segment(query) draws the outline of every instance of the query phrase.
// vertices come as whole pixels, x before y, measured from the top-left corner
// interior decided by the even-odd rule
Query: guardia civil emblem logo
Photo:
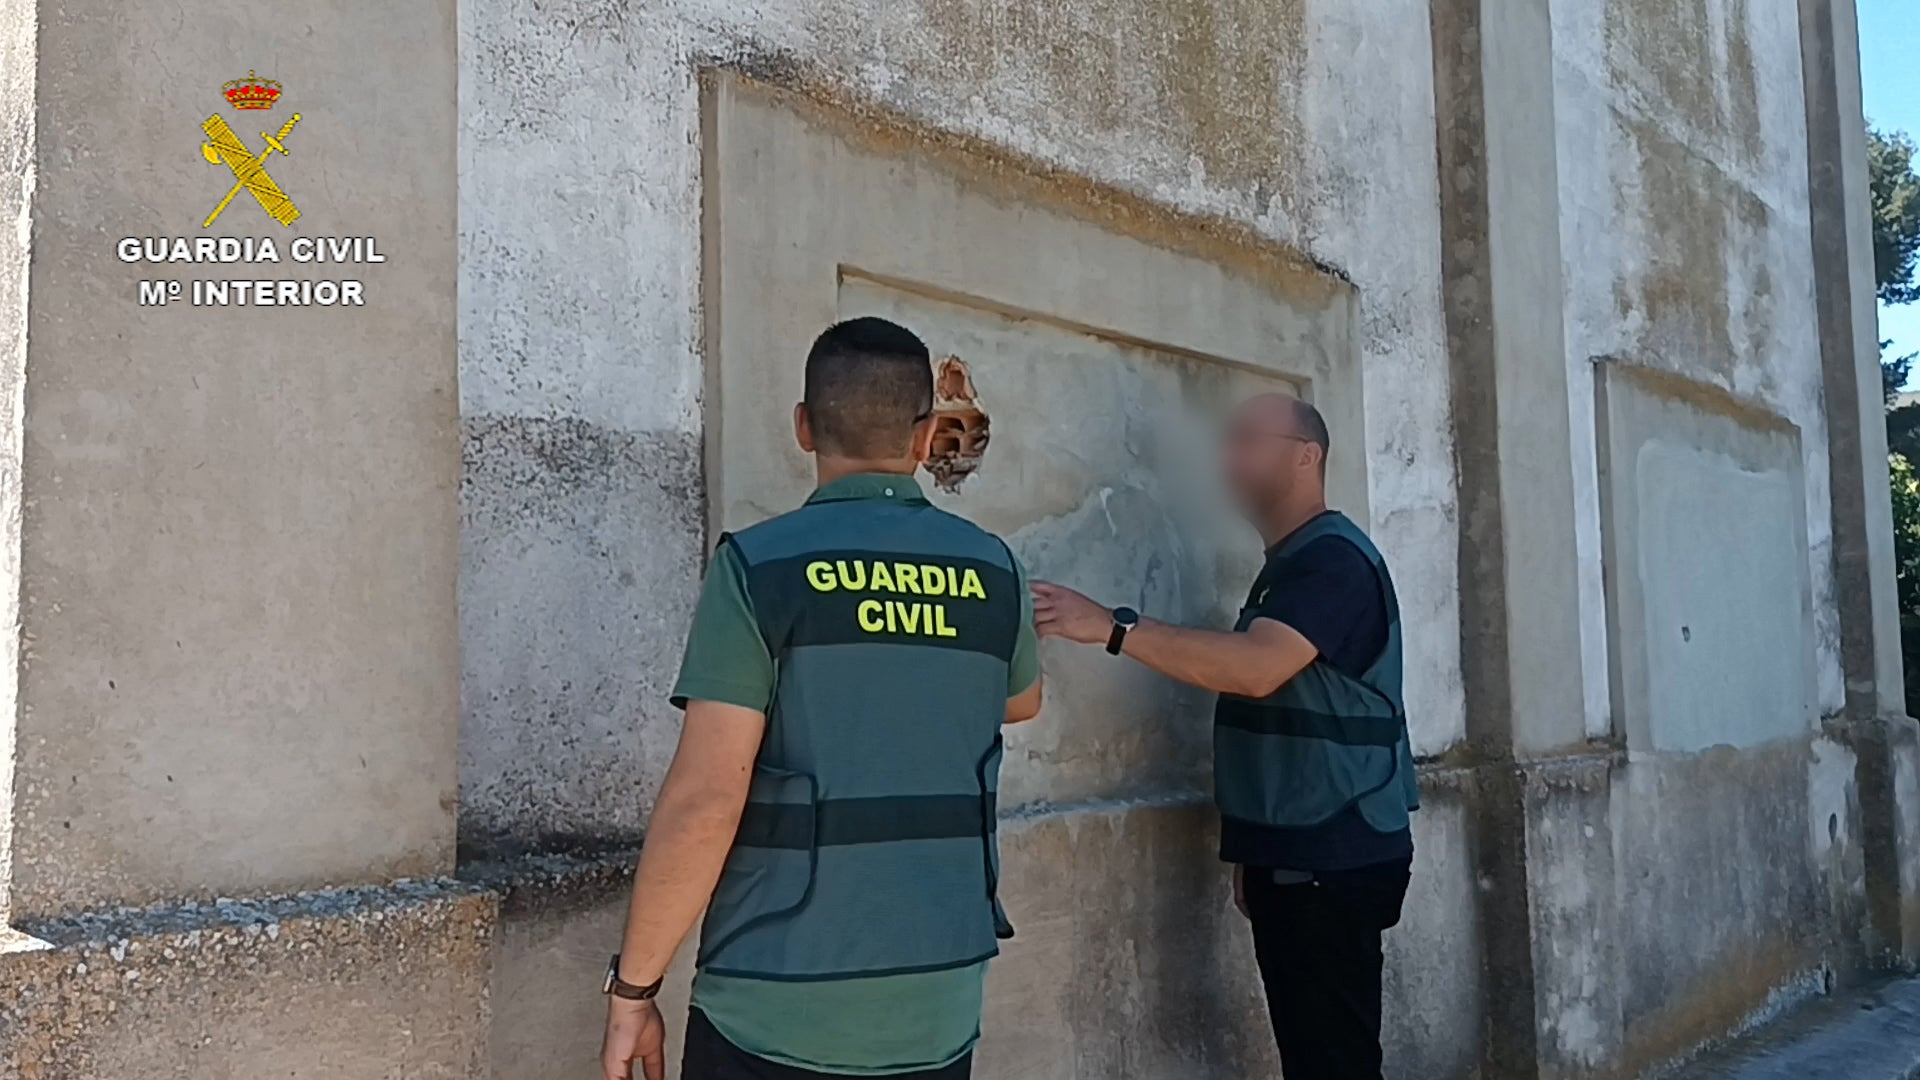
[[[267,169],[277,153],[282,160],[275,169],[285,169],[284,159],[291,157],[288,140],[303,117],[294,111],[278,129],[259,132],[264,145],[257,151],[234,127],[256,115],[271,113],[284,97],[283,84],[249,71],[246,77],[225,83],[221,92],[237,119],[232,125],[217,111],[204,121],[201,154],[225,186],[225,192],[202,223],[202,234],[190,236],[122,236],[114,251],[122,264],[209,267],[134,281],[141,307],[242,308],[355,308],[367,306],[368,282],[358,276],[330,276],[320,267],[375,266],[388,260],[373,236],[239,235],[250,230],[229,224],[226,235],[207,234],[230,211],[253,220],[249,201],[284,228],[302,219],[302,212]],[[289,277],[267,269],[289,261],[298,268]],[[320,205],[323,218],[335,206]],[[214,199],[211,184],[205,199]]]
[[[202,125],[207,139],[200,150],[208,164],[225,165],[234,179],[231,187],[202,225],[210,229],[242,190],[246,190],[268,215],[283,226],[289,226],[300,217],[300,211],[269,174],[265,166],[273,153],[289,156],[286,141],[302,117],[296,111],[274,134],[260,133],[267,146],[256,155],[217,112]],[[271,111],[284,93],[280,82],[260,78],[251,70],[246,78],[225,83],[222,94],[238,112]]]

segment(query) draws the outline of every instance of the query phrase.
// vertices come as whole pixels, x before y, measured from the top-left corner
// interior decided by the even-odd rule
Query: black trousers
[[[742,1051],[729,1042],[698,1009],[690,1010],[685,1044],[681,1080],[817,1080],[833,1075],[815,1072],[768,1061]],[[972,1073],[972,1054],[968,1055],[949,1065],[938,1069],[899,1074],[887,1080],[969,1080]]]
[[[1410,877],[1410,859],[1352,870],[1318,874],[1311,882],[1276,884],[1271,870],[1245,869],[1245,898],[1285,1080],[1379,1080],[1382,1076],[1382,934],[1399,920]]]

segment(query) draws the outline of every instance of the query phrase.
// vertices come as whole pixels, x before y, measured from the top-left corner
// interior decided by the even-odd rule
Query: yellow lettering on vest
[[[968,568],[965,572],[958,591],[958,595],[963,598],[987,599],[987,594],[978,573],[973,568]]]
[[[960,591],[959,580],[957,569],[951,565],[944,568],[947,580],[947,595],[958,596]]]
[[[806,575],[810,585],[818,591],[825,592],[833,591],[838,585],[831,564],[823,561],[818,561],[809,564],[806,568]]]
[[[904,593],[910,592],[918,594],[922,591],[919,582],[919,569],[913,565],[902,563],[895,563],[893,573],[898,591]]]
[[[922,610],[926,605],[918,603],[907,604],[902,602],[901,622],[903,631],[909,634],[916,634],[921,632],[921,620]]]
[[[863,589],[866,585],[866,572],[864,564],[856,560],[850,569],[848,563],[844,561],[839,561],[835,563],[838,573],[838,581],[840,586],[850,591],[857,591]]]
[[[941,596],[947,593],[947,582],[943,567],[933,564],[923,564],[919,569],[920,592],[928,596]]]
[[[869,581],[869,588],[874,591],[898,591],[885,563],[874,562],[871,567]]]
[[[885,622],[881,617],[882,603],[876,600],[869,599],[861,602],[857,609],[857,618],[862,629],[869,633],[881,633],[885,628]]]
[[[898,633],[898,628],[896,619],[900,605],[899,601],[887,600],[885,606],[887,633]]]
[[[959,636],[957,630],[948,624],[946,617],[947,613],[945,605],[932,605],[932,631],[936,636],[950,638]]]

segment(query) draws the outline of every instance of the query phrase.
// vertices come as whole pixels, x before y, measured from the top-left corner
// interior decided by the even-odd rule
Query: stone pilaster
[[[455,44],[453,0],[396,5],[369,0],[305,7],[212,0],[165,6],[7,0],[0,7],[4,239],[0,239],[0,519],[10,572],[0,622],[18,604],[20,660],[3,726],[11,732],[8,882],[12,920],[31,923],[103,906],[366,883],[452,870],[458,699],[456,609],[458,438],[455,384]],[[271,109],[238,109],[225,90],[251,72]],[[262,168],[280,194],[239,182]]]
[[[1808,137],[1809,205],[1826,418],[1835,587],[1846,709],[1831,727],[1856,752],[1867,904],[1866,954],[1873,962],[1907,962],[1920,953],[1920,875],[1913,869],[1920,856],[1913,778],[1920,763],[1914,723],[1906,714],[1880,372],[1870,211],[1856,20],[1853,0],[1800,0],[1801,40]]]
[[[1538,935],[1564,933],[1582,923],[1581,913],[1536,900],[1529,873],[1529,855],[1570,851],[1592,863],[1596,850],[1582,826],[1605,817],[1605,777],[1562,783],[1539,762],[1584,745],[1572,462],[1567,387],[1550,14],[1547,0],[1435,0],[1432,11],[1448,340],[1452,368],[1453,434],[1459,465],[1462,664],[1468,719],[1468,753],[1476,781],[1476,849],[1482,901],[1486,1037],[1482,1068],[1492,1076],[1537,1076],[1552,1057],[1552,1033],[1538,1022],[1537,998],[1564,976],[1554,968],[1559,953],[1534,947]],[[1553,791],[1564,791],[1560,817],[1532,826]],[[1552,830],[1560,823],[1575,830],[1566,838]]]

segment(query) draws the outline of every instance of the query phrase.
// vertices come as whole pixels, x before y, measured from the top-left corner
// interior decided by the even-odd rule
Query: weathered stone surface
[[[594,990],[624,907],[630,855],[579,855],[637,842],[679,725],[664,699],[711,532],[788,506],[808,479],[783,442],[801,354],[821,322],[860,310],[899,313],[964,361],[992,443],[945,503],[1009,533],[1036,570],[1193,624],[1223,624],[1259,544],[1199,511],[1203,423],[1240,393],[1291,380],[1335,416],[1335,498],[1368,517],[1400,581],[1413,732],[1428,789],[1406,922],[1390,936],[1387,1043],[1395,1077],[1624,1077],[1824,987],[1913,955],[1920,925],[1920,741],[1897,705],[1885,504],[1880,498],[1851,2],[1472,0],[1260,4],[1244,0],[759,0],[468,2],[460,12],[458,308],[453,300],[454,5],[335,4],[296,16],[214,0],[173,8],[0,0],[0,575],[25,635],[2,644],[0,888],[50,948],[21,939],[0,960],[5,1078],[238,1075],[571,1077],[590,1074],[603,1004]],[[1234,1080],[1275,1070],[1257,988],[1208,829],[1205,697],[1098,654],[1048,646],[1049,713],[1014,735],[1007,777],[1007,898],[1022,932],[996,966],[980,1062],[984,1080]],[[251,311],[197,321],[112,306],[133,271],[102,262],[101,236],[199,202],[204,180],[176,114],[248,65],[200,74],[299,32],[276,78],[321,95],[296,137],[311,224],[377,233],[395,260],[364,326],[318,316],[291,333]],[[1593,390],[1593,362],[1656,372],[1792,438],[1760,448],[1699,417],[1642,428],[1629,445],[1665,440],[1675,467],[1628,479]],[[457,767],[467,883],[85,917],[105,904],[316,888],[452,869]],[[768,178],[712,106],[716,88],[747,84],[789,140]],[[1730,567],[1687,561],[1688,514],[1752,480],[1769,489],[1697,524],[1773,584],[1752,607]],[[1650,489],[1695,494],[1640,516],[1615,512]],[[453,352],[457,328],[462,462],[456,475]]]
[[[1821,396],[1814,290],[1818,269],[1809,256],[1806,113],[1800,78],[1802,41],[1794,3],[1706,0],[1683,9],[1651,0],[1553,4],[1552,49],[1566,308],[1567,392],[1572,420],[1587,725],[1590,736],[1609,732],[1608,627],[1596,614],[1604,610],[1597,415],[1591,366],[1604,359],[1664,370],[1753,401],[1803,432],[1810,573],[1817,602],[1817,702],[1829,712],[1841,702],[1825,475],[1828,436]]]
[[[465,718],[460,737],[461,848],[476,856],[636,843],[678,736],[680,715],[667,701],[679,654],[661,643],[678,639],[689,617],[702,560],[699,442],[695,437],[623,434],[575,419],[470,417],[463,423],[465,470],[461,493],[462,649],[487,662],[468,666],[462,689]],[[652,543],[635,544],[634,522],[659,531]]]
[[[22,237],[30,246],[27,288],[0,286],[0,364],[12,359],[0,445],[20,447],[19,482],[0,517],[21,516],[1,616],[21,649],[5,701],[12,915],[33,920],[113,904],[305,889],[451,872],[454,854],[459,653],[456,601],[459,447],[454,311],[456,168],[454,0],[360,0],[298,9],[216,0],[161,6],[10,0],[0,21],[8,91],[19,84],[17,26],[28,33],[32,126],[5,104],[5,191],[27,176],[30,199],[5,194],[1,279]],[[234,177],[201,157],[202,123],[218,113],[250,147],[264,145],[221,95],[253,65],[285,88],[273,126],[302,114],[271,171],[303,215],[284,229],[242,193],[210,229],[201,226]],[[139,281],[250,280],[361,279],[365,306],[281,307],[142,304]],[[279,263],[126,263],[117,250],[121,237],[273,239]],[[371,236],[385,263],[296,263],[290,244],[316,237]]]
[[[482,890],[448,881],[324,892],[268,901],[227,901],[181,907],[116,910],[41,924],[0,947],[0,1076],[8,1080],[205,1080],[228,1077],[294,1076],[309,1080],[461,1080],[483,1074],[487,1048],[488,985],[498,898]]]
[[[490,1075],[498,1080],[575,1080],[596,1075],[607,1007],[599,988],[609,955],[618,948],[631,893],[635,853],[628,851],[581,858],[534,857],[483,864],[469,868],[465,877],[497,892],[501,899],[491,991]],[[669,1072],[678,1077],[695,938],[690,938],[668,973],[659,1001],[667,1019]]]
[[[1365,388],[1364,416],[1337,431],[1367,463],[1364,498],[1382,542],[1402,572],[1417,737],[1422,753],[1442,753],[1464,726],[1458,690],[1449,401],[1438,280],[1429,36],[1421,0],[1369,5],[1111,0],[1073,6],[1018,0],[970,4],[787,0],[748,6],[705,0],[640,5],[471,3],[463,9],[461,391],[470,442],[520,418],[642,449],[636,468],[666,461],[660,491],[588,488],[575,502],[554,501],[572,466],[528,457],[504,471],[469,445],[467,506],[488,508],[463,537],[463,628],[498,644],[464,650],[463,831],[471,837],[585,836],[634,830],[666,763],[658,749],[678,720],[660,700],[696,587],[681,565],[706,539],[683,526],[720,504],[720,403],[703,389],[716,357],[704,324],[719,312],[702,235],[705,174],[699,71],[718,67],[793,91],[869,135],[902,163],[964,150],[992,157],[994,197],[1097,209],[1117,231],[1232,264],[1264,249],[1354,283],[1353,346]],[[954,504],[965,513],[990,483],[1012,484],[1021,464],[1004,453],[1021,430],[995,415],[994,448]],[[1002,267],[1097,293],[1101,268],[1030,250]],[[966,232],[939,215],[898,233],[892,251],[931,263]],[[752,364],[797,369],[814,328],[783,337]],[[751,425],[778,446],[792,401],[785,390]],[[1173,277],[1159,304],[1209,310],[1196,280]],[[705,439],[708,486],[680,485],[682,462]],[[1166,746],[1143,735],[1131,760],[1144,765]],[[990,384],[981,387],[990,411],[1018,404]],[[639,790],[607,795],[600,768]],[[509,474],[533,494],[490,488]],[[1261,362],[1296,363],[1276,342]],[[629,721],[641,736],[599,737]]]

